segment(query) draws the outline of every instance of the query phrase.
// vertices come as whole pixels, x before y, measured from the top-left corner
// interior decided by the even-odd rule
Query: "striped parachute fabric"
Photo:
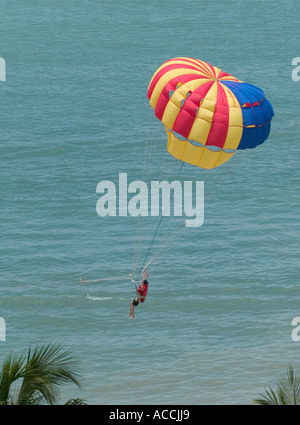
[[[243,149],[254,148],[265,141],[269,135],[272,117],[274,113],[271,105],[260,88],[243,82],[223,71],[203,61],[191,58],[180,57],[166,61],[157,69],[150,82],[147,95],[158,119],[164,124],[168,137],[168,151],[176,158],[199,167],[209,169],[214,168],[224,163],[233,156],[237,149]]]

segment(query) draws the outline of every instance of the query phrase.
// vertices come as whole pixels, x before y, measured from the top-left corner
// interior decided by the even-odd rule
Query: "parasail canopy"
[[[245,149],[254,148],[265,141],[269,135],[272,117],[274,113],[271,105],[260,88],[242,81],[201,60],[190,58],[180,57],[166,61],[160,66],[154,74],[150,82],[147,95],[158,119],[164,124],[168,137],[168,152],[178,159],[199,167],[209,169],[217,167],[225,162],[233,156],[237,149]]]

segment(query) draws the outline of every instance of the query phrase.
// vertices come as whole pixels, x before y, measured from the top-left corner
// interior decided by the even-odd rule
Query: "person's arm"
[[[143,281],[145,279],[146,275],[146,268],[144,268],[143,277]]]

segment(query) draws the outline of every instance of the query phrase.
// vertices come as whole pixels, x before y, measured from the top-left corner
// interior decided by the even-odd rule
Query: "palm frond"
[[[277,384],[276,391],[270,388],[264,392],[266,394],[259,394],[263,397],[260,399],[255,399],[254,402],[258,404],[265,405],[300,405],[300,376],[297,375],[291,365],[289,365],[286,374]]]
[[[84,405],[88,404],[83,400],[78,398],[76,399],[71,399],[66,402],[65,405]]]
[[[62,384],[70,381],[74,383],[80,388],[80,385],[73,370],[74,362],[69,350],[63,352],[61,346],[57,345],[43,345],[40,347],[36,346],[29,349],[28,353],[23,382],[19,393],[18,404],[27,404],[29,399],[36,400],[39,404],[42,398],[48,404],[55,404],[59,400],[60,394],[60,388]]]
[[[8,404],[9,402],[10,392],[12,384],[24,376],[25,368],[24,363],[25,361],[24,356],[20,355],[17,356],[9,355],[3,363],[2,368],[0,375],[0,404]]]

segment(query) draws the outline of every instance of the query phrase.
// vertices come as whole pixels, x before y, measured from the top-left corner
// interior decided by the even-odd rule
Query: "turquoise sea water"
[[[31,343],[56,342],[70,348],[78,361],[83,391],[67,386],[63,397],[82,397],[90,404],[248,404],[281,376],[289,362],[299,369],[300,342],[293,341],[291,320],[300,315],[299,280],[299,105],[300,83],[292,80],[292,59],[299,56],[299,6],[297,0],[261,1],[166,2],[158,1],[95,1],[49,2],[12,0],[1,9],[0,57],[6,61],[6,81],[0,81],[1,281],[0,315],[6,322],[6,340],[0,342],[0,359],[10,352],[26,350]],[[237,153],[228,163],[211,173],[187,165],[182,169],[181,180],[205,181],[205,217],[203,227],[187,229],[181,221],[164,218],[153,247],[153,255],[160,251],[149,267],[150,283],[147,301],[137,308],[135,321],[126,319],[135,288],[127,277],[138,258],[140,267],[156,227],[156,220],[130,217],[99,217],[96,212],[97,184],[104,179],[117,183],[119,173],[128,173],[128,180],[175,179],[181,165],[166,152],[166,136],[162,126],[155,117],[146,97],[148,84],[155,70],[163,61],[179,55],[202,59],[245,81],[263,88],[275,111],[270,137],[265,144],[252,151]],[[81,285],[79,278],[90,280],[105,279]],[[175,221],[178,231],[171,235]]]

